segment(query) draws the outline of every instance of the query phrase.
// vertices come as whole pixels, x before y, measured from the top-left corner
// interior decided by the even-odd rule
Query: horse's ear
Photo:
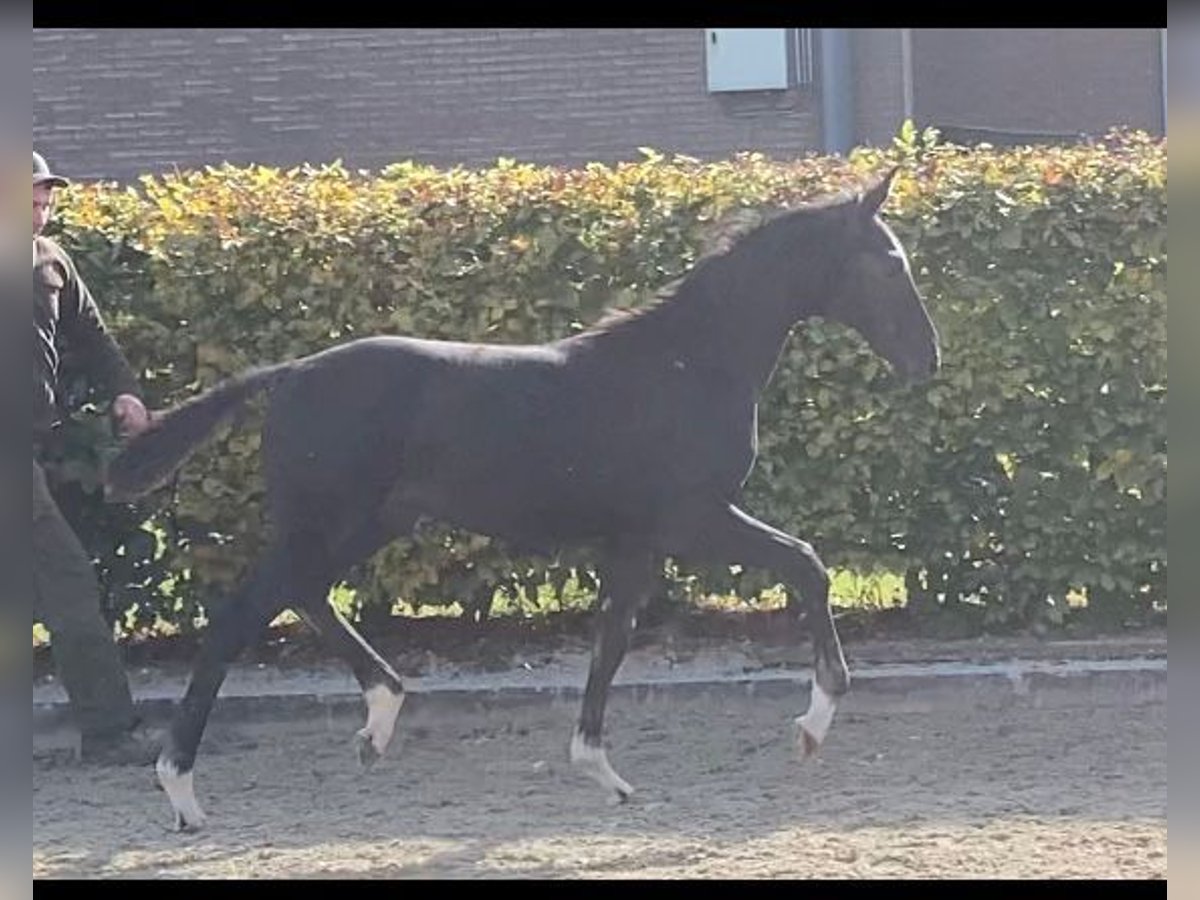
[[[894,166],[860,194],[858,200],[859,209],[866,219],[875,216],[888,197],[892,183],[898,171],[899,166]]]

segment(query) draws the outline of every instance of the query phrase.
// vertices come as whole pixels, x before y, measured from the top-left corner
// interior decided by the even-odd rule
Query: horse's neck
[[[685,352],[698,364],[724,372],[732,379],[744,382],[758,394],[764,389],[769,381],[795,322],[783,312],[784,304],[767,297],[740,294],[737,285],[723,271],[715,270],[701,283],[691,286],[698,294],[680,303],[673,331]]]
[[[773,297],[763,291],[781,290],[773,283],[759,288],[759,294],[747,293],[735,270],[721,264],[724,260],[711,260],[674,288],[674,294],[657,305],[599,329],[598,334],[580,336],[583,344],[604,359],[615,353],[629,362],[640,361],[653,368],[662,364],[693,366],[697,370],[719,373],[757,395],[763,391],[772,375],[796,319],[788,314],[789,304],[781,297]]]

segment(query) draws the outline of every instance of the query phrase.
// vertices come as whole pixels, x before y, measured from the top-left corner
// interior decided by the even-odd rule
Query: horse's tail
[[[163,484],[210,435],[220,423],[234,413],[249,399],[287,374],[293,364],[285,363],[248,370],[215,386],[158,417],[148,429],[134,437],[108,465],[105,474],[105,495],[108,500],[123,501],[138,497]]]

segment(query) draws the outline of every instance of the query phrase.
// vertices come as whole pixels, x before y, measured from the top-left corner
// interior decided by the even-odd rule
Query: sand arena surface
[[[152,768],[82,766],[50,756],[35,757],[33,777],[33,873],[35,877],[422,877],[719,878],[864,877],[1167,877],[1167,730],[1165,702],[1121,701],[1042,708],[1019,702],[984,708],[941,702],[891,710],[877,703],[856,709],[852,694],[839,710],[820,757],[801,764],[796,757],[791,722],[806,704],[804,697],[612,697],[606,741],[614,768],[638,790],[628,805],[611,806],[596,786],[567,767],[566,748],[578,708],[574,701],[454,712],[404,708],[389,754],[370,772],[358,771],[350,739],[363,719],[344,715],[290,722],[212,723],[196,765],[196,791],[210,821],[201,834],[176,835],[166,796],[155,787]]]

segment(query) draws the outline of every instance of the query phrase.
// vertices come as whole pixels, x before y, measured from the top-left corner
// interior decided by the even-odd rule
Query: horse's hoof
[[[354,742],[360,766],[365,771],[371,769],[379,759],[381,755],[375,746],[370,732],[364,728],[356,733]]]
[[[624,784],[624,789],[618,788],[614,788],[613,792],[610,796],[610,805],[616,806],[620,806],[629,802],[635,790],[627,784]]]
[[[597,783],[609,792],[609,802],[614,805],[626,802],[634,792],[633,788],[613,770],[607,759],[606,753],[602,747],[587,745],[581,734],[576,733],[571,742],[569,749],[569,758],[572,765],[579,771]]]
[[[802,761],[816,754],[820,746],[820,742],[806,729],[801,725],[799,728],[799,737],[798,742],[800,746],[801,756]]]
[[[186,818],[183,814],[178,811],[175,812],[175,821],[174,830],[179,833],[188,834],[193,834],[203,830],[206,822],[206,816],[197,810],[190,818]]]
[[[193,773],[190,769],[184,772],[180,772],[177,765],[167,757],[160,757],[156,765],[156,770],[160,784],[167,794],[175,814],[175,830],[181,832],[193,832],[202,829],[207,819],[195,798],[193,784]]]
[[[800,745],[802,759],[806,759],[816,753],[828,733],[836,707],[835,703],[819,683],[813,683],[809,709],[794,721],[799,730],[798,741]]]

